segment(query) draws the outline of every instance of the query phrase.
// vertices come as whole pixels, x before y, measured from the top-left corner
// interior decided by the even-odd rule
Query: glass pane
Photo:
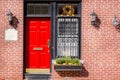
[[[78,55],[78,38],[58,38],[57,41],[57,56],[72,56],[77,57]]]
[[[65,13],[64,12],[64,11],[69,13],[70,9],[73,13],[74,11],[74,14],[78,14],[78,12],[77,8],[78,10],[77,6],[79,5],[75,4],[59,4],[58,7],[58,13],[59,15],[63,14],[67,14]],[[71,12],[71,14],[72,14],[72,13]]]
[[[34,14],[34,5],[32,4],[28,4],[27,7],[27,14]]]
[[[78,47],[79,48],[78,44],[79,44],[78,29],[78,19],[76,18],[60,18],[59,17],[58,21],[57,25],[58,23],[57,30],[57,56],[72,56],[77,57],[79,52],[79,51]]]
[[[35,14],[41,14],[40,6],[41,8],[40,4],[36,4],[34,5],[35,7]]]
[[[59,19],[58,20],[58,29],[57,27],[58,31],[56,32],[58,32],[58,36],[61,37],[77,37],[78,33],[78,19],[76,18],[61,18]]]
[[[27,7],[27,14],[38,15],[44,15],[49,14],[49,4],[28,4]]]
[[[49,8],[48,4],[42,4],[41,7],[42,14],[49,14]]]

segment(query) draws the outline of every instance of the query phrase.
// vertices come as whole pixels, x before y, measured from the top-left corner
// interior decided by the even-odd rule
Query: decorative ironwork
[[[78,50],[79,46],[78,47],[79,42],[78,33],[78,19],[76,18],[60,18],[58,19],[57,34],[57,56],[70,56],[77,57],[79,52]]]
[[[58,31],[57,30],[58,33],[58,37],[78,37],[78,19],[76,18],[61,18],[59,19],[58,20],[58,29],[57,27]]]

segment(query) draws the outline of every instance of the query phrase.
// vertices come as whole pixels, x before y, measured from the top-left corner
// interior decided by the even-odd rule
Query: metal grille
[[[79,48],[79,45],[78,47],[79,42],[78,33],[78,19],[76,18],[59,18],[57,24],[58,24],[57,29],[57,56],[60,57],[65,56],[78,57],[78,56],[79,50],[78,52]]]

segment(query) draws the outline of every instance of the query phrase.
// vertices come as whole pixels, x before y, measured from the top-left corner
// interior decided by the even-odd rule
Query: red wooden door
[[[50,40],[50,18],[27,18],[26,21],[26,27],[25,25],[26,29],[26,72],[30,73],[34,72],[32,73],[37,73],[37,72],[39,73],[40,71],[45,69],[45,70],[48,69],[49,71],[50,67],[50,50],[49,46]],[[45,71],[41,71],[43,72]]]

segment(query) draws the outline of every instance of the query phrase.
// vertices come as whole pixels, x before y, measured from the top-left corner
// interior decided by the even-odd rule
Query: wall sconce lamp
[[[93,11],[91,15],[91,25],[93,26],[97,26],[98,25],[97,22],[97,18],[98,20],[97,14]]]
[[[13,22],[12,19],[13,15],[11,11],[9,10],[7,14],[9,23],[11,26]]]
[[[115,15],[113,21],[113,26],[118,27],[116,26],[120,26],[120,23],[117,17]]]

